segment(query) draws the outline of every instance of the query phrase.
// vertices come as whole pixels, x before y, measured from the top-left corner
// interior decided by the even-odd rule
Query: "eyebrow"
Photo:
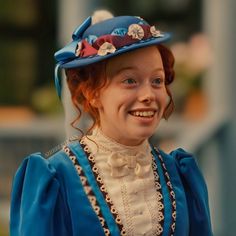
[[[118,74],[122,72],[122,71],[129,70],[136,70],[139,68],[135,66],[128,66],[126,67],[122,67],[118,70],[115,72]],[[160,71],[164,72],[164,68],[158,67],[159,68],[155,68],[152,72],[156,72]]]

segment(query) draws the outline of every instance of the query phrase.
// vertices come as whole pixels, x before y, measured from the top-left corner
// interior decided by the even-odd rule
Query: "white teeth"
[[[135,111],[131,113],[132,115],[142,117],[149,117],[153,116],[155,112],[153,111],[142,111],[144,112],[139,111]]]

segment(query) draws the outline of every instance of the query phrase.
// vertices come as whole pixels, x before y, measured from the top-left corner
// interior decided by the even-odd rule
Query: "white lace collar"
[[[111,176],[116,177],[121,177],[127,175],[132,172],[139,177],[143,177],[148,174],[151,169],[152,158],[151,153],[151,149],[149,144],[147,140],[139,145],[135,146],[127,146],[119,143],[103,134],[100,129],[94,129],[91,135],[86,138],[93,141],[97,146],[97,152],[101,154],[105,154],[107,157],[107,163],[111,170]]]

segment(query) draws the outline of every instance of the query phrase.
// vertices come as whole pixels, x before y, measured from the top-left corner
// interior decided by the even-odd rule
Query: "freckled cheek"
[[[164,108],[168,105],[169,99],[169,97],[166,91],[164,91],[162,92],[157,94],[156,98],[157,102],[158,104],[159,102],[159,107],[160,105],[162,109],[166,109]]]
[[[122,116],[126,116],[132,108],[133,104],[131,99],[129,98],[131,97],[123,97],[121,100],[117,101],[116,106],[117,112]]]

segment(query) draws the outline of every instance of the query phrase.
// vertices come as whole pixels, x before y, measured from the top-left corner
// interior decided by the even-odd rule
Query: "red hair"
[[[80,68],[66,69],[66,73],[68,86],[71,94],[72,101],[79,113],[78,117],[70,124],[75,128],[75,123],[79,120],[82,114],[81,109],[89,114],[93,120],[93,126],[88,130],[92,130],[93,127],[100,124],[100,119],[98,109],[92,105],[100,91],[108,82],[106,74],[106,67],[107,61],[105,60],[100,62]],[[170,90],[168,85],[172,83],[175,75],[174,70],[174,57],[171,51],[166,47],[162,45],[156,45],[161,55],[164,69],[165,73],[165,81],[167,92],[170,98],[170,100],[164,112],[163,117],[166,119],[168,119],[174,109],[174,104]]]
[[[172,94],[169,88],[169,85],[173,82],[175,77],[174,64],[175,60],[173,55],[171,51],[166,47],[160,44],[161,45],[157,45],[157,47],[161,55],[162,60],[165,74],[165,82],[167,93],[169,97],[169,102],[166,107],[163,115],[164,119],[168,119],[172,113],[174,109],[174,104]]]
[[[94,100],[95,100],[96,96],[100,91],[107,83],[107,79],[105,71],[106,71],[106,62],[102,61],[85,67],[79,68],[66,69],[66,73],[68,86],[71,93],[72,102],[78,111],[78,117],[70,124],[75,128],[75,123],[79,120],[82,114],[81,107],[84,112],[87,112],[93,120],[93,124],[90,130],[96,125],[100,123],[99,113],[97,108],[92,105]]]

